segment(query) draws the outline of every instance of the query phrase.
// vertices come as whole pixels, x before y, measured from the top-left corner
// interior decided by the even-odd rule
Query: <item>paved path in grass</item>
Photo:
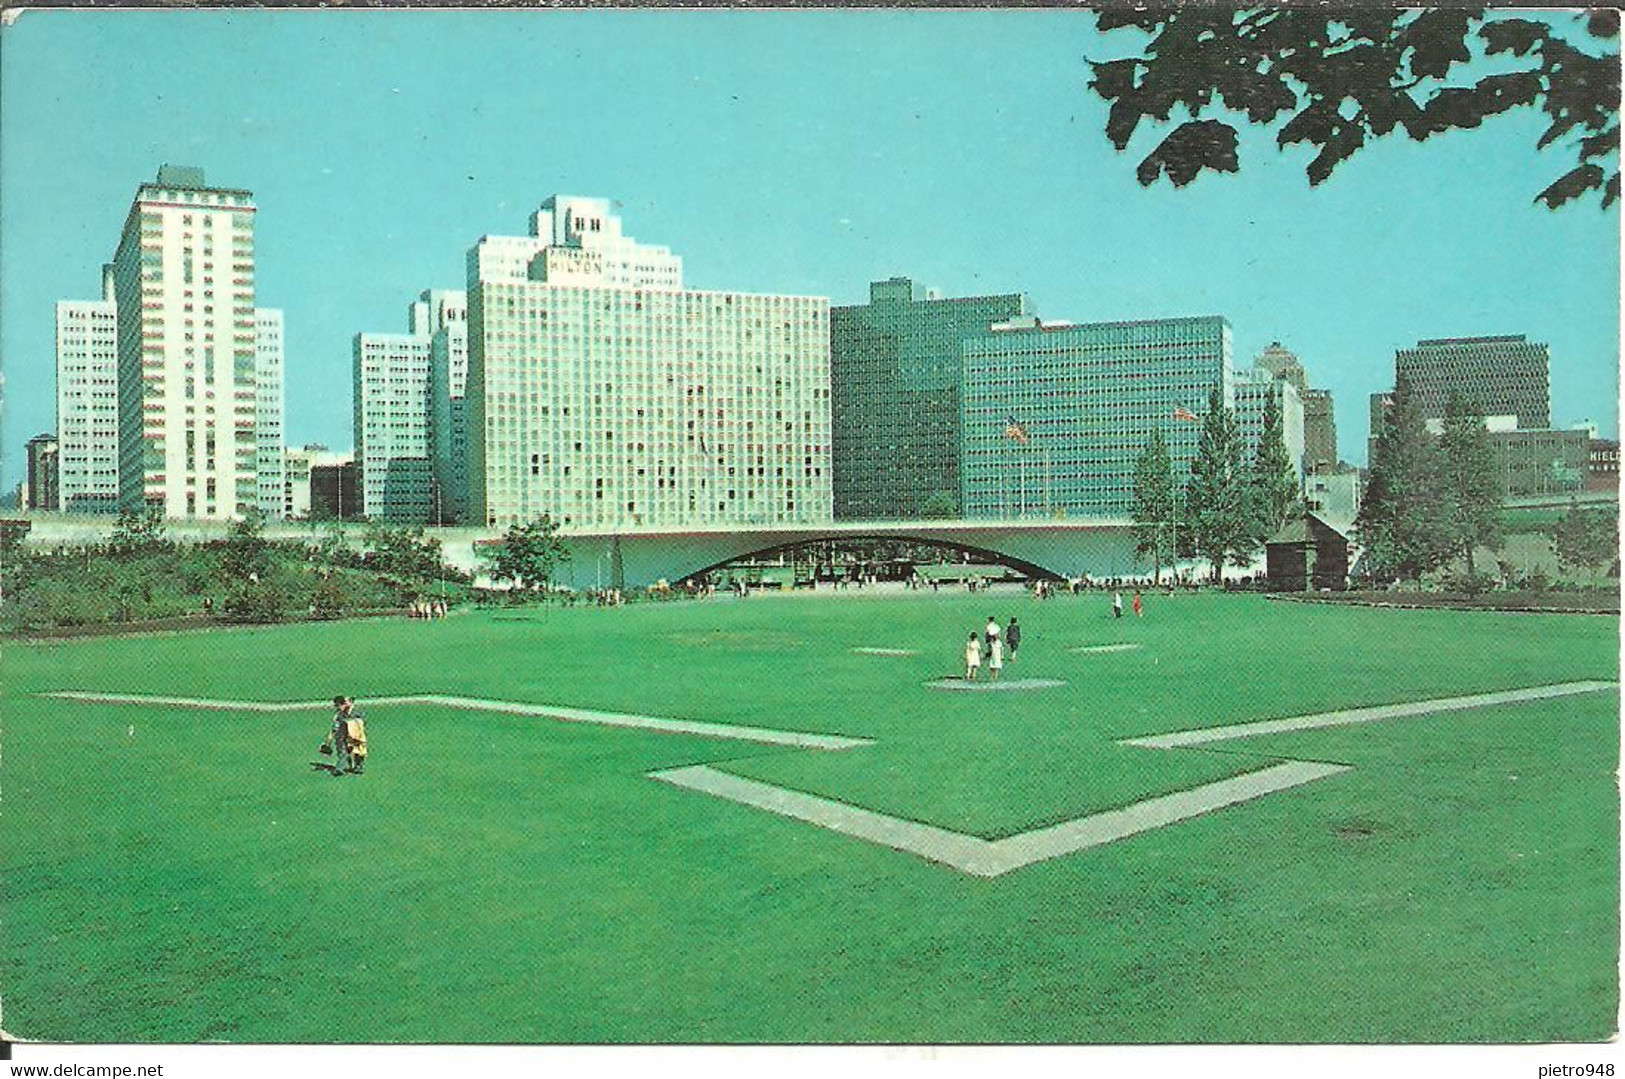
[[[823,750],[839,750],[874,744],[871,739],[788,731],[649,716],[593,711],[559,706],[442,695],[413,695],[367,698],[368,705],[419,704],[547,718],[562,721],[681,734]],[[222,700],[70,691],[42,694],[42,696],[96,703],[157,705],[218,710],[272,712],[305,711],[332,708],[330,701],[268,702]]]
[[[989,840],[741,777],[704,765],[650,772],[649,777],[671,785],[759,809],[918,856],[978,877],[996,877],[1035,863],[1076,853],[1349,771],[1351,766],[1311,761],[1287,760],[1240,775],[996,840]],[[1219,741],[1563,697],[1618,689],[1614,681],[1583,681],[1505,691],[1353,709],[1126,739],[1118,744],[1157,749],[1184,748]],[[421,695],[368,699],[372,704],[427,704],[550,718],[560,720],[830,750],[870,745],[872,740],[455,696]],[[329,702],[259,702],[60,691],[46,696],[96,703],[124,703],[267,712],[326,709]],[[950,679],[926,685],[953,689],[1008,690],[1064,684],[1040,679],[972,683]]]
[[[851,650],[858,654],[881,656],[913,656],[918,654],[917,650],[910,649],[867,647],[858,647]]]
[[[1603,681],[1583,681],[1523,689],[1346,710],[1226,726],[1190,730],[1123,740],[1121,744],[1146,748],[1178,748],[1226,740],[1424,715],[1589,693],[1615,688],[1618,683]]]
[[[1135,643],[1115,644],[1073,647],[1068,652],[1079,654],[1103,654],[1130,651],[1140,649],[1142,645]]]
[[[652,772],[649,777],[680,787],[757,808],[928,859],[979,877],[996,877],[1038,862],[1065,856],[1349,770],[1349,766],[1307,762],[1289,762],[1236,777],[1145,800],[1120,809],[1098,813],[992,841],[732,775],[704,765]]]
[[[923,683],[929,688],[938,690],[972,692],[994,692],[1035,690],[1051,688],[1064,685],[1064,681],[1050,679],[1022,678],[968,681],[962,678],[944,678]]]
[[[909,853],[981,877],[996,877],[1034,863],[1072,854],[1352,770],[1351,765],[1289,760],[1252,772],[992,841],[733,775],[705,765],[653,772],[651,778]],[[1618,688],[1614,682],[1588,681],[1342,711],[1127,740],[1118,744],[1155,748],[1178,748],[1212,741],[1553,698]]]

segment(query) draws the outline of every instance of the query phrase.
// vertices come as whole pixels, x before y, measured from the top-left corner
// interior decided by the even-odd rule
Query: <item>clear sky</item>
[[[425,287],[463,287],[465,251],[484,233],[522,235],[529,211],[555,191],[618,199],[628,234],[675,249],[693,287],[828,295],[835,304],[864,302],[869,280],[901,273],[951,294],[1021,290],[1044,318],[1085,321],[1218,313],[1232,321],[1238,366],[1276,339],[1299,354],[1313,383],[1333,390],[1342,456],[1363,463],[1368,393],[1391,386],[1394,351],[1423,337],[1519,333],[1550,344],[1554,424],[1593,419],[1610,437],[1618,431],[1619,216],[1590,201],[1553,213],[1530,201],[1572,158],[1533,151],[1539,117],[1506,117],[1420,145],[1392,138],[1372,145],[1313,191],[1302,174],[1308,150],[1277,153],[1267,132],[1244,133],[1242,173],[1141,189],[1132,175],[1152,136],[1117,154],[1103,136],[1105,107],[1086,90],[1086,57],[1105,58],[1125,48],[1080,12],[434,12],[26,12],[0,35],[0,358],[6,379],[0,443],[6,487],[19,479],[22,442],[54,427],[54,301],[94,297],[136,188],[166,162],[204,167],[209,182],[255,192],[259,304],[286,310],[288,442],[350,446],[351,339],[357,331],[404,331],[407,303]]]

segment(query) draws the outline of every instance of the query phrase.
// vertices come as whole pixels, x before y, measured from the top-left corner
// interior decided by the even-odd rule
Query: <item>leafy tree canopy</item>
[[[1168,4],[1100,13],[1102,31],[1136,30],[1150,38],[1137,55],[1091,63],[1091,89],[1111,105],[1105,133],[1117,150],[1125,150],[1143,121],[1179,121],[1139,165],[1136,177],[1147,187],[1165,175],[1179,188],[1207,169],[1234,173],[1239,167],[1237,116],[1254,125],[1275,125],[1278,147],[1306,144],[1319,150],[1306,169],[1310,185],[1317,185],[1370,141],[1400,131],[1417,142],[1451,130],[1478,128],[1487,118],[1522,108],[1538,109],[1549,123],[1535,149],[1562,143],[1573,151],[1575,164],[1534,197],[1552,209],[1596,190],[1605,209],[1618,198],[1620,60],[1617,44],[1620,15],[1614,10],[1486,19],[1483,9],[1404,9],[1232,8]]]
[[[568,561],[568,551],[558,537],[558,523],[545,514],[527,525],[511,525],[504,535],[501,544],[495,547],[485,556],[490,563],[492,579],[514,583],[527,591],[545,586],[559,562]]]

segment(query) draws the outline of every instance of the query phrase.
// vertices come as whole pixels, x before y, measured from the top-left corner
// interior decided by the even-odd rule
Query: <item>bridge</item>
[[[711,528],[653,528],[606,532],[561,531],[559,537],[570,553],[570,561],[556,572],[558,582],[573,587],[610,586],[618,556],[622,581],[627,588],[649,586],[662,579],[672,583],[746,557],[770,558],[787,549],[812,543],[836,541],[897,541],[968,553],[981,562],[1005,565],[1033,577],[1119,576],[1137,572],[1131,521],[1125,518],[1090,518],[1086,519],[938,520],[890,522],[838,522],[798,525],[734,525]],[[501,541],[497,536],[481,536],[470,545],[468,566],[447,544],[448,560],[471,569],[481,547]]]
[[[631,528],[614,531],[561,531],[559,536],[571,558],[555,575],[560,584],[580,588],[612,585],[618,547],[622,582],[628,588],[648,586],[662,579],[672,583],[747,556],[770,557],[790,547],[825,541],[899,541],[969,553],[979,561],[1006,565],[1032,577],[1120,576],[1149,570],[1136,562],[1131,520],[1103,518],[1051,518],[850,522],[791,525],[730,525],[710,527]],[[30,514],[27,544],[44,546],[93,542],[107,538],[116,523],[114,517],[62,514]],[[463,571],[479,574],[487,570],[481,551],[500,541],[501,529],[464,527],[428,528],[425,532],[440,540],[446,561]],[[355,544],[369,526],[363,523],[269,521],[265,529],[266,538],[314,540],[337,529]],[[167,522],[168,537],[185,543],[222,538],[230,527],[226,521],[185,520]]]

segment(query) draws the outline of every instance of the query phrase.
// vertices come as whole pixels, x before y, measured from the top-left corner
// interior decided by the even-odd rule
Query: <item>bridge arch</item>
[[[899,542],[959,551],[1040,579],[1128,576],[1141,570],[1133,551],[1132,522],[1112,519],[1074,521],[942,521],[863,524],[839,522],[793,527],[730,528],[560,535],[571,555],[555,579],[575,588],[610,587],[618,580],[628,588],[680,581],[745,557],[772,555],[793,547],[825,542]]]
[[[714,573],[735,562],[753,558],[769,558],[791,550],[821,543],[891,543],[933,548],[971,555],[984,564],[989,563],[1012,569],[1032,579],[1066,580],[1064,575],[1033,562],[985,547],[952,539],[902,534],[865,534],[841,533],[777,543],[728,557],[683,575],[676,580],[686,580]]]

